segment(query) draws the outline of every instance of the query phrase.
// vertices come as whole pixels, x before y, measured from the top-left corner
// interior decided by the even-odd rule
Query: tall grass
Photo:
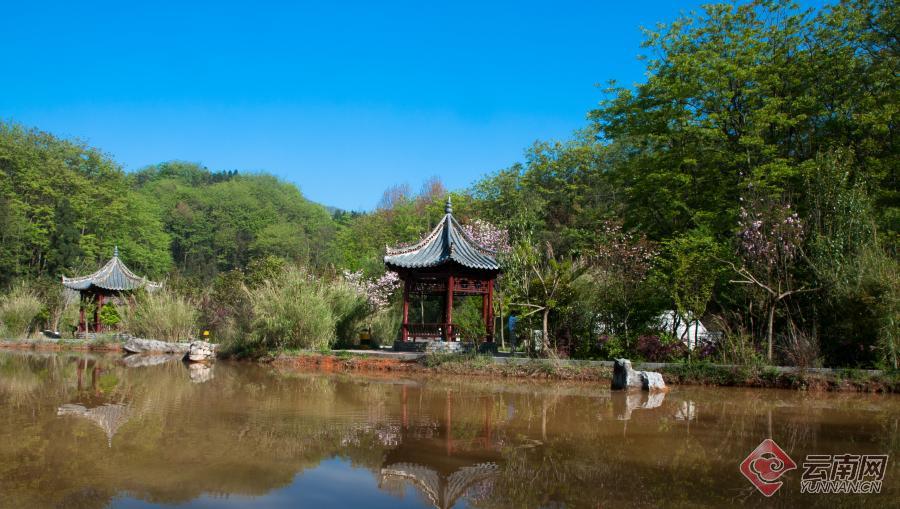
[[[279,350],[296,348],[301,349],[324,349],[333,346],[338,337],[338,333],[351,334],[355,329],[355,323],[365,315],[362,311],[365,302],[339,279],[330,279],[315,276],[305,268],[288,267],[279,275],[267,280],[251,292],[253,315],[250,339],[262,348]]]
[[[35,293],[21,285],[12,289],[10,293],[0,298],[0,336],[12,338],[26,337],[32,328],[36,318],[41,311],[43,306]]]
[[[197,328],[198,312],[194,303],[166,288],[164,288],[152,293],[143,292],[136,295],[133,304],[124,304],[118,307],[118,311],[123,329],[135,336],[168,341],[186,341],[193,337]]]
[[[399,302],[377,312],[371,319],[371,327],[372,341],[374,345],[387,344],[396,340],[399,335],[402,319],[401,303]]]

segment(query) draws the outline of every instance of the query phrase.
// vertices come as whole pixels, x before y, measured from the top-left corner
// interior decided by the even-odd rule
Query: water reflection
[[[501,442],[493,432],[493,409],[495,402],[492,396],[483,397],[480,402],[465,399],[455,404],[481,405],[485,408],[480,429],[474,426],[453,430],[454,399],[452,390],[443,391],[444,419],[435,423],[421,413],[422,405],[410,405],[409,395],[413,390],[407,385],[403,385],[400,390],[401,412],[401,423],[398,440],[391,442],[392,447],[387,453],[380,469],[379,486],[394,493],[402,493],[402,486],[407,483],[415,487],[432,506],[441,509],[453,507],[464,495],[472,502],[486,499],[492,490],[492,482],[498,474],[498,463],[502,461]]]
[[[127,405],[119,404],[105,404],[96,407],[90,408],[77,404],[64,404],[57,409],[57,416],[75,416],[83,418],[97,425],[104,432],[107,437],[108,447],[112,448],[112,439],[121,426],[128,422],[130,415],[130,410]]]
[[[195,383],[204,383],[212,380],[214,376],[213,367],[214,366],[202,363],[192,363],[188,365],[190,380]]]
[[[615,391],[610,394],[613,405],[616,420],[630,420],[634,410],[648,410],[660,408],[665,400],[666,393],[662,392],[658,392],[650,393],[642,391]]]
[[[0,353],[0,507],[102,507],[137,500],[151,504],[264,505],[289,508],[306,502],[317,507],[346,506],[356,499],[371,507],[594,507],[598,505],[731,505],[744,499],[751,504],[762,504],[736,466],[763,438],[770,435],[797,460],[810,453],[897,454],[899,398],[873,395],[808,395],[793,392],[678,388],[666,395],[614,393],[596,386],[444,379],[417,380],[279,372],[267,366],[220,363],[206,370],[193,369],[176,359],[148,362],[95,355]],[[797,476],[789,476],[777,500],[782,505],[859,503],[858,497],[800,498]],[[897,483],[886,483],[880,501],[898,500]],[[890,462],[886,479],[897,479],[896,462]]]

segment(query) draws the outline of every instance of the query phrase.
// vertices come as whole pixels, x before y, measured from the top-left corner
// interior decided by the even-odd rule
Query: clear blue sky
[[[128,170],[171,159],[197,161],[215,170],[268,171],[295,183],[314,201],[348,209],[371,209],[389,185],[407,182],[415,191],[429,176],[439,176],[451,189],[464,188],[481,176],[522,159],[523,150],[536,139],[561,139],[585,124],[585,115],[602,97],[597,85],[613,78],[626,85],[642,80],[643,66],[636,58],[642,38],[639,28],[673,20],[679,12],[695,8],[702,2],[644,1],[420,2],[313,3],[219,2],[7,2],[0,17],[0,43],[3,49],[3,76],[0,80],[0,116],[67,137],[77,137],[108,152]]]

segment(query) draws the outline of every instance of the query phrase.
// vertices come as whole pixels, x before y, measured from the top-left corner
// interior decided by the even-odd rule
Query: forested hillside
[[[486,228],[509,235],[510,249],[501,256],[507,270],[500,283],[499,315],[523,315],[523,325],[539,330],[546,315],[548,343],[563,355],[600,358],[623,355],[656,360],[707,355],[731,363],[766,361],[804,365],[897,366],[900,294],[897,246],[900,223],[897,132],[900,85],[900,12],[893,1],[853,0],[809,12],[780,1],[714,5],[646,33],[647,79],[631,87],[611,84],[581,130],[569,140],[534,142],[521,161],[491,174],[454,194],[454,210],[463,223],[486,220]],[[51,278],[96,267],[117,243],[131,266],[155,279],[174,275],[218,288],[254,263],[281,259],[322,274],[357,270],[370,279],[381,276],[384,245],[415,241],[441,218],[445,191],[439,180],[429,180],[419,193],[402,184],[388,189],[374,212],[334,212],[305,199],[295,185],[264,175],[208,170],[193,163],[167,162],[129,174],[97,149],[11,124],[0,127],[0,281],[5,287],[24,278]],[[720,343],[685,353],[656,320],[667,309],[686,322],[701,320],[722,333]]]
[[[111,256],[114,245],[118,245],[124,259],[138,272],[153,278],[164,278],[170,271],[206,282],[222,271],[245,267],[251,259],[275,255],[294,262],[324,264],[334,233],[334,224],[325,208],[304,198],[297,187],[268,175],[212,172],[194,163],[168,162],[128,174],[115,162],[98,150],[73,141],[59,139],[50,134],[12,124],[0,124],[0,219],[2,223],[0,263],[0,277],[5,285],[17,278],[41,278],[91,271]]]

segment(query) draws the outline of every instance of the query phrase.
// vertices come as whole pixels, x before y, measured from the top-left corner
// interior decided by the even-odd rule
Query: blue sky
[[[215,170],[267,171],[299,185],[307,197],[324,204],[355,210],[372,208],[389,185],[406,182],[416,190],[425,179],[437,175],[452,189],[464,188],[480,177],[522,159],[523,150],[536,139],[561,139],[585,124],[585,115],[602,97],[597,85],[613,78],[626,85],[642,80],[643,66],[636,58],[642,38],[639,27],[669,21],[702,3],[693,1],[589,2],[510,2],[367,2],[363,3],[185,2],[9,2],[0,17],[0,43],[4,49],[4,75],[0,82],[0,118],[24,123],[66,137],[77,137],[108,152],[128,170],[171,159],[197,161]]]

